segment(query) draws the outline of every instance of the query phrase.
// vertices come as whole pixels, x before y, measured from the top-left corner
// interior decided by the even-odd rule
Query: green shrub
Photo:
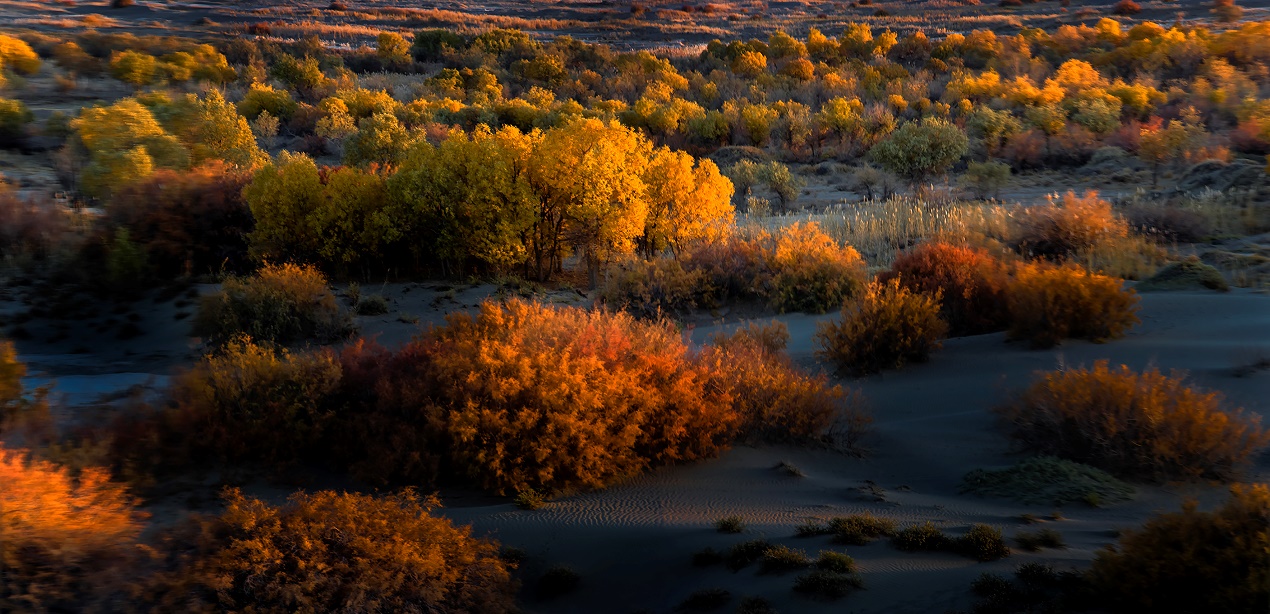
[[[1230,497],[1222,507],[1210,512],[1200,512],[1194,502],[1188,502],[1180,512],[1162,514],[1150,519],[1141,529],[1124,532],[1115,545],[1099,552],[1088,575],[1106,604],[1124,612],[1225,612],[1235,614],[1263,614],[1270,603],[1270,489],[1265,484],[1232,487]]]
[[[952,542],[944,533],[928,521],[920,525],[911,526],[901,530],[892,537],[891,542],[898,549],[911,552],[924,551],[936,551],[948,549]]]
[[[724,562],[729,569],[737,571],[761,559],[773,546],[764,539],[756,539],[736,544],[731,547],[725,556]]]
[[[966,474],[960,488],[962,492],[969,492],[985,496],[1009,497],[1028,504],[1060,505],[1069,502],[1085,501],[1091,495],[1097,496],[1100,501],[1110,503],[1128,500],[1134,492],[1132,486],[1097,468],[1051,456],[1040,456],[1027,459],[1010,468],[998,471],[976,469]]]
[[[812,562],[804,552],[781,545],[769,547],[765,552],[759,562],[759,574],[779,573],[802,569],[810,566]]]
[[[717,531],[721,533],[733,534],[742,533],[745,527],[742,517],[736,515],[721,518],[715,521],[714,525]]]
[[[1121,337],[1140,320],[1136,317],[1138,295],[1132,290],[1125,290],[1120,281],[1103,275],[1088,272],[1074,265],[1059,266],[1037,263],[1019,266],[1006,291],[1010,320],[1009,339],[1028,340],[1033,348],[1049,348],[1066,339],[1083,339],[1100,342]]]
[[[865,545],[877,538],[895,535],[895,525],[894,521],[877,517],[867,513],[843,517],[836,517],[831,519],[828,525],[828,532],[833,535],[835,542],[852,545]]]
[[[871,283],[860,298],[843,307],[841,321],[820,323],[816,336],[820,356],[835,363],[841,370],[861,374],[874,373],[886,369],[899,368],[909,362],[926,362],[931,351],[938,348],[947,331],[947,326],[939,316],[939,295],[933,297],[915,293],[900,285],[898,280]]]
[[[293,494],[288,503],[278,508],[231,490],[226,495],[226,510],[218,517],[204,520],[169,537],[175,547],[168,560],[170,570],[150,584],[157,611],[205,611],[220,610],[274,612],[285,611],[450,611],[502,613],[513,611],[516,585],[499,553],[497,544],[472,537],[468,527],[458,527],[433,513],[439,504],[435,497],[422,498],[409,491],[383,498],[326,491]]]
[[[999,197],[1000,189],[1009,182],[1010,172],[1010,166],[1004,163],[995,161],[970,162],[965,173],[961,178],[961,184],[968,189],[972,190],[976,199],[984,199],[990,196]]]
[[[974,524],[966,534],[957,539],[953,547],[959,554],[981,561],[991,561],[1010,556],[1010,551],[999,529],[983,524]]]
[[[0,98],[0,147],[12,147],[19,144],[25,136],[27,128],[34,120],[34,115],[22,101]]]
[[[1015,535],[1015,541],[1022,550],[1033,552],[1046,548],[1059,549],[1066,548],[1066,543],[1061,533],[1053,529],[1046,528],[1035,532],[1020,532]]]
[[[817,568],[823,570],[836,573],[853,573],[857,571],[857,567],[852,557],[842,553],[831,551],[821,551],[815,563]]]
[[[1229,290],[1229,285],[1223,275],[1216,268],[1202,263],[1196,258],[1192,258],[1168,265],[1161,269],[1154,275],[1138,283],[1134,288],[1141,292],[1156,291],[1209,289],[1225,292]]]
[[[1270,433],[1260,428],[1258,417],[1243,417],[1239,410],[1223,411],[1219,393],[1202,391],[1187,386],[1182,375],[1166,376],[1154,368],[1138,374],[1123,365],[1113,370],[1104,359],[1090,368],[1073,368],[1040,374],[1031,386],[1011,402],[995,410],[1009,426],[1012,437],[1029,450],[1042,454],[1049,454],[1098,467],[1117,475],[1156,480],[1198,478],[1229,480],[1270,441]]]
[[[363,297],[357,301],[355,309],[357,314],[363,316],[375,316],[389,313],[389,304],[387,299],[381,295],[376,294]]]
[[[259,342],[268,342],[286,345],[306,341],[332,341],[348,335],[353,329],[350,317],[341,310],[323,275],[314,268],[289,263],[280,265],[266,264],[254,277],[232,277],[225,280],[220,293],[203,298],[193,326],[196,335],[208,337],[213,344],[222,344],[238,335],[244,334]]]
[[[793,590],[802,593],[821,599],[834,600],[844,597],[854,590],[862,589],[864,585],[859,575],[852,573],[841,573],[820,569],[816,569],[800,576],[795,581]]]

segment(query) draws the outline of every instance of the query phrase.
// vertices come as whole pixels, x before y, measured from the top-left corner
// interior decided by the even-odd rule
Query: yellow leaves
[[[702,159],[694,169],[692,156],[660,147],[654,154],[644,177],[648,191],[649,209],[645,224],[643,239],[650,254],[670,246],[678,254],[688,242],[718,239],[725,235],[732,222],[734,212],[731,202],[733,187],[731,181],[721,175],[712,160]]]

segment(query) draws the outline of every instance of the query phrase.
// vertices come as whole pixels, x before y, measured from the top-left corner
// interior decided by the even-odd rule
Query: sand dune
[[[1034,371],[1107,359],[1136,368],[1187,369],[1197,384],[1223,391],[1233,403],[1265,415],[1270,408],[1270,372],[1235,377],[1234,370],[1256,356],[1270,356],[1270,297],[1245,291],[1226,294],[1187,292],[1143,295],[1141,323],[1127,338],[1107,344],[1071,342],[1051,351],[1032,351],[997,334],[951,340],[928,364],[844,384],[863,390],[876,418],[870,457],[858,459],[823,450],[739,447],[711,462],[663,469],[606,490],[564,498],[538,511],[519,511],[509,504],[448,509],[447,514],[530,554],[530,574],[546,565],[567,564],[583,575],[580,590],[552,602],[529,602],[532,612],[668,612],[695,590],[724,587],[737,595],[761,595],[773,601],[781,612],[936,612],[969,606],[968,584],[983,571],[1009,573],[1021,562],[1040,561],[1081,567],[1122,528],[1136,526],[1152,513],[1176,509],[1185,495],[1211,503],[1223,497],[1223,487],[1197,484],[1142,486],[1132,501],[1098,509],[1082,504],[1064,506],[1061,519],[1043,525],[1060,531],[1070,547],[1033,553],[1018,552],[1003,561],[980,563],[951,554],[913,554],[897,551],[883,540],[864,547],[832,545],[827,537],[796,539],[793,528],[805,519],[869,512],[906,524],[933,521],[955,536],[976,521],[999,526],[1008,538],[1026,527],[1019,515],[1049,516],[1055,508],[958,494],[957,486],[965,472],[981,467],[1006,467],[1020,459],[994,425],[989,409],[1028,382]],[[823,548],[847,552],[859,562],[867,589],[834,603],[814,602],[790,592],[794,575],[762,576],[752,566],[735,574],[721,567],[698,569],[691,566],[691,553],[708,546],[723,550],[735,543],[761,537],[815,554]],[[814,360],[813,336],[816,322],[833,316],[790,315],[779,318],[791,328],[790,353],[802,363]],[[711,525],[717,518],[735,514],[745,519],[748,529],[741,535],[718,534]],[[1249,479],[1270,480],[1270,463],[1263,457]],[[798,466],[806,477],[795,477],[774,468],[781,461]],[[728,324],[694,329],[697,341]]]

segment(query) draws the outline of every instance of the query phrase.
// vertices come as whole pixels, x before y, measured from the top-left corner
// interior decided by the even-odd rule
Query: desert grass
[[[1127,500],[1135,493],[1133,487],[1102,470],[1086,465],[1050,456],[1042,456],[1027,459],[1009,468],[995,471],[980,469],[973,470],[964,477],[959,490],[984,496],[1012,498],[1027,504],[1059,505],[1069,502],[1090,502],[1095,498],[1101,503],[1112,503]]]

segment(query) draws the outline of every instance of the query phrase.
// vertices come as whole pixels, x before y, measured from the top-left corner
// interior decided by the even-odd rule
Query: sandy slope
[[[1198,384],[1222,390],[1232,402],[1263,414],[1270,413],[1270,372],[1235,378],[1231,372],[1258,354],[1270,356],[1270,297],[1239,291],[1231,293],[1167,293],[1143,295],[1142,324],[1125,339],[1102,345],[1074,341],[1052,351],[1032,351],[996,335],[950,340],[929,364],[845,384],[861,388],[871,402],[876,419],[871,457],[857,460],[830,452],[780,448],[737,448],[716,461],[661,470],[605,491],[570,497],[533,513],[502,505],[448,509],[447,515],[531,553],[530,573],[552,564],[568,564],[584,576],[578,592],[547,603],[529,602],[530,610],[545,612],[668,612],[696,589],[723,587],[738,595],[761,595],[774,601],[781,612],[936,612],[969,606],[967,584],[985,570],[1008,573],[1020,562],[1049,561],[1062,565],[1086,563],[1098,548],[1112,541],[1113,529],[1135,526],[1154,512],[1175,509],[1183,496],[1197,496],[1208,503],[1222,499],[1223,488],[1199,485],[1141,486],[1134,501],[1106,508],[1071,505],[1061,510],[1064,520],[1045,523],[1063,532],[1068,550],[1018,553],[1006,560],[985,564],[946,554],[905,554],[880,541],[865,547],[833,546],[827,538],[794,539],[793,526],[806,519],[869,511],[896,519],[901,525],[932,520],[955,535],[975,521],[1000,526],[1008,538],[1024,527],[1017,517],[1025,513],[1046,517],[1055,509],[958,494],[956,486],[965,473],[977,467],[1005,467],[1017,459],[995,427],[988,409],[1028,381],[1033,371],[1062,364],[1081,365],[1103,358],[1133,366],[1188,370]],[[760,576],[753,566],[736,574],[721,568],[692,568],[690,554],[709,545],[719,550],[757,536],[806,550],[810,555],[828,547],[847,552],[859,561],[868,589],[831,604],[809,601],[790,592],[794,575]],[[791,331],[790,352],[801,361],[814,360],[812,338],[819,317],[783,316]],[[710,526],[716,518],[739,513],[750,525],[743,535],[720,535]],[[783,460],[800,467],[807,477],[792,477],[772,468]],[[1270,463],[1263,457],[1251,478],[1270,480]],[[693,337],[703,339],[711,329],[697,329]]]

